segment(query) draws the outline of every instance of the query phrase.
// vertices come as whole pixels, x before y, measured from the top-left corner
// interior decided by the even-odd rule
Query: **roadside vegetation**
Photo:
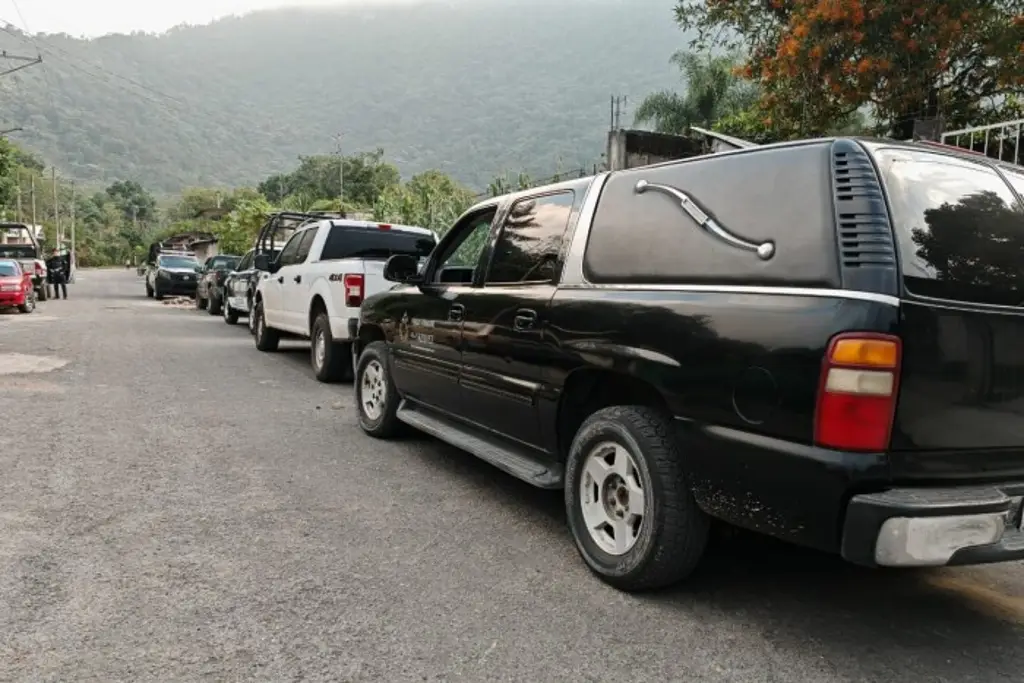
[[[946,129],[1024,117],[1024,20],[1019,1],[948,0],[927,4],[905,1],[883,3],[864,0],[806,0],[751,3],[738,0],[679,0],[673,17],[690,45],[669,58],[680,71],[681,89],[651,91],[634,112],[636,122],[663,132],[684,134],[690,125],[702,126],[761,143],[825,134],[860,133],[910,138],[915,119],[942,117]],[[183,231],[205,231],[218,235],[222,252],[245,252],[268,213],[274,210],[340,210],[382,221],[422,225],[441,233],[476,199],[559,179],[561,174],[538,181],[523,173],[500,173],[483,188],[472,189],[441,170],[425,170],[405,179],[382,148],[339,157],[331,154],[300,156],[291,170],[276,173],[249,187],[189,187],[175,194],[159,193],[131,178],[100,186],[86,182],[75,189],[57,173],[58,218],[66,233],[74,210],[79,263],[91,266],[115,265],[139,258],[153,239]],[[8,220],[31,221],[33,212],[51,240],[55,232],[53,175],[41,157],[0,137],[0,207]]]

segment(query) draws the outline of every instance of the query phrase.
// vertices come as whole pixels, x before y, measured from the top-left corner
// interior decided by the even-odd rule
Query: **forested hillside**
[[[162,192],[184,187],[246,184],[294,167],[297,155],[333,152],[335,133],[342,132],[345,153],[381,148],[406,176],[435,167],[479,190],[502,171],[526,171],[537,177],[598,162],[608,124],[610,94],[625,94],[637,99],[662,87],[678,85],[678,73],[667,58],[686,41],[672,20],[672,2],[659,0],[474,0],[372,9],[282,10],[222,20],[207,26],[177,28],[163,35],[119,35],[84,41],[64,35],[25,36],[12,26],[0,35],[0,47],[21,55],[41,51],[45,63],[0,79],[0,118],[5,126],[24,126],[16,139],[68,175],[99,184],[129,178]]]

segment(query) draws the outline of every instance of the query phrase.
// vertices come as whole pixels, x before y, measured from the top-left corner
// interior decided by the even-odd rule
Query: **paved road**
[[[423,438],[385,445],[366,438],[355,428],[350,388],[321,386],[311,378],[305,349],[260,355],[243,327],[144,299],[142,282],[124,271],[83,271],[69,301],[46,302],[32,316],[0,315],[0,512],[0,680],[27,681],[617,681],[841,682],[1020,681],[1024,667],[1024,567],[1017,565],[912,573],[871,572],[848,567],[835,560],[755,539],[734,540],[717,551],[691,584],[667,593],[633,598],[606,588],[586,572],[565,531],[558,495],[535,491],[452,449]]]

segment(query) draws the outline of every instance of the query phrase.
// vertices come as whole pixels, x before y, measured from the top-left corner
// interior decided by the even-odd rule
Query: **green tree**
[[[680,51],[671,56],[671,61],[681,70],[685,83],[685,92],[680,94],[669,91],[660,91],[647,96],[636,110],[635,119],[638,124],[651,124],[658,133],[682,134],[693,125],[709,128],[719,120],[749,110],[758,101],[759,93],[756,85],[738,76],[735,70],[739,59],[735,54],[712,56]]]
[[[142,222],[147,222],[156,219],[156,199],[142,185],[135,181],[116,181],[106,188],[106,194],[111,198],[121,211],[126,220],[136,220]]]
[[[297,210],[306,210],[319,200],[337,199],[342,176],[339,172],[339,157],[331,155],[300,156],[298,167],[290,173],[272,175],[259,184],[257,190],[274,203],[288,205]],[[372,151],[343,157],[344,199],[349,205],[371,208],[385,190],[400,184],[400,173],[395,166],[384,161],[384,150],[379,149]]]
[[[223,220],[219,221],[214,231],[219,241],[219,248],[222,253],[241,254],[251,249],[261,227],[273,208],[264,197],[241,199],[237,205]]]
[[[747,55],[744,75],[761,85],[761,100],[769,125],[788,136],[824,133],[864,107],[896,137],[906,139],[912,135],[914,119],[942,115],[951,127],[972,123],[1024,91],[1024,18],[1020,0],[958,0],[870,2],[863,0],[807,0],[752,2],[737,0],[679,0],[675,18],[683,29],[696,32],[691,46],[703,50],[722,43],[743,48]]]
[[[470,190],[440,171],[432,170],[414,176],[405,185],[393,185],[386,189],[374,204],[373,213],[375,220],[397,222],[429,228],[440,234],[444,233],[473,202],[474,196]]]

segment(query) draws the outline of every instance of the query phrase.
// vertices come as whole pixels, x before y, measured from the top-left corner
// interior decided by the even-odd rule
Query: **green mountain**
[[[130,178],[165,193],[194,185],[234,185],[253,182],[295,166],[297,155],[334,152],[339,131],[344,154],[381,148],[406,176],[432,167],[442,170],[478,189],[499,173],[525,171],[537,178],[599,162],[609,124],[610,95],[630,97],[622,123],[630,123],[633,105],[652,90],[679,85],[678,75],[667,60],[686,40],[672,21],[672,0],[430,0],[417,4],[379,7],[267,11],[199,26],[182,26],[160,35],[112,35],[87,41],[66,35],[26,35],[10,25],[0,35],[0,48],[21,55],[41,53],[44,63],[0,78],[0,125],[26,129],[12,136],[72,177],[95,184]]]

